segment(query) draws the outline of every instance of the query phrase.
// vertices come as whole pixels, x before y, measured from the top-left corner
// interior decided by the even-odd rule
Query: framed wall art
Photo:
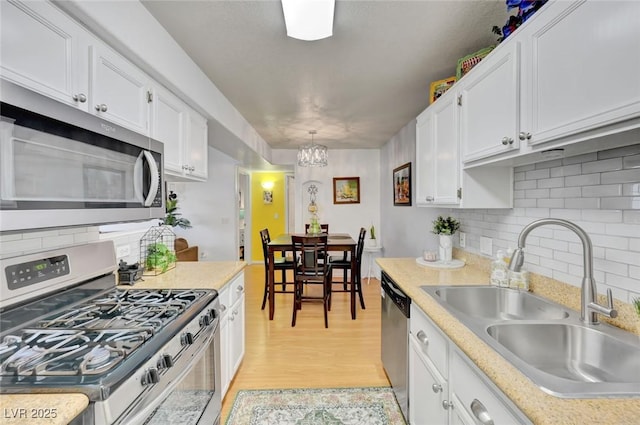
[[[360,186],[359,177],[333,177],[333,204],[353,204],[360,203]]]
[[[398,167],[393,170],[393,186],[394,206],[411,206],[411,200],[412,196],[411,187],[411,162],[410,162]]]

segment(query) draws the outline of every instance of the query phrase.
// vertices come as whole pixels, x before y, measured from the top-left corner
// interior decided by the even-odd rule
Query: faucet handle
[[[618,314],[617,310],[614,309],[612,291],[609,287],[607,290],[607,306],[610,311],[609,316],[611,318],[616,318]]]

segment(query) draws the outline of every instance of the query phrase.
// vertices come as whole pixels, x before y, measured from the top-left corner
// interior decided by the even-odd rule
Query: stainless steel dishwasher
[[[410,304],[411,300],[383,270],[381,278],[381,301],[382,305],[381,322],[381,356],[384,369],[393,389],[395,397],[408,424],[408,346]]]

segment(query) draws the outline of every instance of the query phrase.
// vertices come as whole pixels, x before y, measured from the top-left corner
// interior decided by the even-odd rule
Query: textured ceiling
[[[313,42],[296,40],[286,36],[281,4],[278,0],[238,1],[142,0],[146,7],[273,149],[295,148],[310,141],[309,130],[318,130],[314,140],[334,148],[378,148],[387,142],[404,126],[428,106],[429,82],[454,75],[458,58],[495,43],[496,37],[491,31],[493,25],[502,26],[508,16],[504,0],[448,1],[336,1],[333,37]]]

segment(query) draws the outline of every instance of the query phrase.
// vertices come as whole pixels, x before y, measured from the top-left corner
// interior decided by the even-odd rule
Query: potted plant
[[[157,242],[159,243],[154,243],[148,246],[146,260],[146,269],[150,271],[155,271],[161,273],[163,273],[174,266],[176,262],[176,254],[163,243]]]
[[[166,206],[166,213],[165,218],[161,220],[161,224],[173,227],[180,227],[184,229],[190,228],[192,227],[190,222],[188,219],[181,217],[181,213],[177,212],[178,208],[177,204],[178,202],[177,198],[177,194],[171,191],[167,197]]]
[[[452,260],[452,236],[460,227],[460,222],[452,217],[437,216],[439,217],[433,221],[433,228],[432,232],[437,235],[439,235],[439,257],[440,261],[448,262]]]
[[[372,224],[369,231],[369,238],[367,242],[367,245],[371,247],[373,247],[377,246],[377,241],[376,237],[375,228],[373,224]]]

